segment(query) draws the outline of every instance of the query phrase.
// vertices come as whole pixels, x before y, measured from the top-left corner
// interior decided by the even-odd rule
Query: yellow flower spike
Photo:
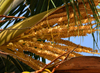
[[[35,36],[35,32],[32,32],[31,36]]]
[[[74,51],[78,52],[82,52],[82,49],[77,49]]]
[[[42,35],[41,38],[42,40],[44,37],[44,35]]]
[[[22,44],[24,41],[23,40],[19,40],[18,43]]]
[[[41,44],[40,43],[39,48],[43,48],[43,44]]]
[[[24,73],[31,73],[27,71],[23,71],[25,72],[21,72]]]
[[[73,54],[69,54],[70,57],[75,57],[75,55]]]
[[[37,40],[37,38],[32,38],[32,39],[35,43]]]
[[[7,46],[13,46],[13,43],[10,42]]]
[[[29,47],[29,44],[25,44],[25,46]]]
[[[7,46],[9,46],[8,44]]]
[[[21,37],[24,36],[24,32],[23,34],[22,32]]]
[[[35,32],[35,35],[37,35],[37,32]]]
[[[17,47],[16,43],[15,45],[14,43],[14,47]]]
[[[50,73],[52,72],[48,69],[46,69],[41,73]]]
[[[60,55],[56,54],[54,55],[57,57]]]

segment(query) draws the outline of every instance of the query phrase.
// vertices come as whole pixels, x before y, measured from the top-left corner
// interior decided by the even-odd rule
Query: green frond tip
[[[52,1],[54,0],[51,0],[51,1],[53,5],[55,9],[56,7],[56,6],[54,2]]]

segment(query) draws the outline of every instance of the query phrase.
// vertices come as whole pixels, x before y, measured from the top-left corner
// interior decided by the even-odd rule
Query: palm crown
[[[97,54],[97,51],[93,52],[93,49],[91,48],[79,45],[76,44],[68,40],[64,40],[61,38],[68,38],[72,36],[87,36],[85,35],[92,33],[90,34],[94,35],[93,32],[98,31],[99,23],[99,18],[98,9],[96,8],[97,4],[98,6],[99,0],[75,0],[77,1],[71,0],[28,0],[23,1],[19,0],[20,1],[18,5],[14,8],[9,11],[8,14],[5,11],[6,16],[3,17],[11,16],[15,16],[17,15],[17,18],[13,17],[14,19],[4,18],[3,20],[7,21],[6,22],[0,23],[1,28],[4,24],[5,25],[4,28],[5,30],[0,33],[0,50],[7,53],[13,62],[14,62],[14,59],[12,58],[18,59],[18,60],[22,66],[21,67],[25,68],[25,66],[23,66],[23,63],[24,63],[31,67],[31,68],[35,70],[39,70],[43,68],[46,64],[45,63],[45,59],[51,60],[51,61],[70,50],[70,51],[74,49],[75,47],[75,50],[71,53],[70,53],[68,57],[69,59],[73,57],[82,56],[84,55],[78,53],[78,52],[82,52],[93,53]],[[60,59],[56,60],[53,65],[62,60],[67,56],[65,55],[63,56],[61,56]],[[20,19],[18,16],[23,16],[24,19]],[[94,23],[90,23],[95,20],[96,22]],[[13,21],[13,26],[11,26],[11,24]],[[42,58],[42,62],[41,63],[40,58]],[[17,65],[17,72],[18,70],[19,69]],[[15,65],[19,64],[15,62]],[[95,25],[96,25],[96,27],[92,27]],[[26,69],[30,70],[29,68]],[[19,70],[19,71],[23,71],[21,70]],[[23,62],[22,64],[21,61]]]

